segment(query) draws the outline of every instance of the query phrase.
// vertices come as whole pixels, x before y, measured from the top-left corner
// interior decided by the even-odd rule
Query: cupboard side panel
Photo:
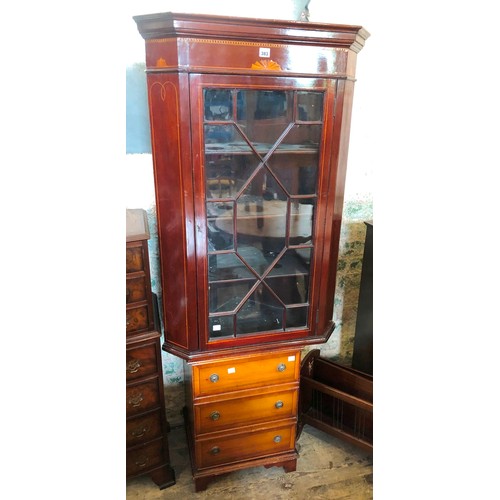
[[[203,128],[204,124],[203,117],[203,87],[201,74],[189,74],[191,113],[191,141],[193,154],[192,161],[194,196],[194,205],[196,225],[195,239],[197,256],[197,272],[196,276],[198,295],[198,319],[199,345],[202,350],[206,348],[208,333],[208,284],[207,243],[205,179],[204,158]]]
[[[196,349],[196,335],[188,335],[191,330],[196,331],[196,309],[194,225],[193,209],[189,119],[189,102],[184,102],[180,96],[186,95],[182,86],[186,85],[185,75],[167,74],[148,74],[148,90],[157,212],[160,253],[160,263],[166,346],[172,345],[181,349]]]
[[[315,250],[316,256],[314,260],[313,279],[311,284],[312,296],[311,307],[312,305],[311,336],[319,337],[321,341],[326,341],[331,332],[328,325],[320,319],[320,312],[325,306],[324,289],[324,277],[332,272],[332,264],[329,259],[332,237],[331,228],[327,221],[329,206],[331,183],[331,177],[335,175],[335,167],[332,163],[333,147],[331,138],[334,130],[334,114],[337,88],[336,80],[329,80],[327,84],[325,95],[324,127],[321,148],[319,171],[318,202],[315,233],[316,237],[316,246]]]
[[[330,272],[323,274],[321,287],[324,292],[324,300],[319,310],[319,316],[318,327],[320,332],[332,319],[334,298],[336,285],[337,267],[343,207],[351,117],[354,85],[354,80],[338,80],[332,145],[331,172],[329,183],[329,196],[325,221],[325,238],[330,243],[325,245],[323,257],[324,269],[329,268]]]

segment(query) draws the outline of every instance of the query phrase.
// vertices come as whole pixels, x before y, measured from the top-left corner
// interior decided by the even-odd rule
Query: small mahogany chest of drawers
[[[204,490],[211,478],[217,475],[251,466],[283,466],[287,472],[295,471],[297,455],[295,445],[300,367],[300,349],[286,349],[257,354],[219,358],[215,360],[185,363],[185,381],[188,394],[185,412],[190,452],[196,491]]]
[[[160,344],[160,329],[156,297],[151,290],[148,247],[147,242],[149,235],[146,215],[143,210],[127,210],[126,277],[126,443],[127,450],[126,463],[126,474],[128,478],[148,473],[154,482],[162,489],[175,484],[175,475],[170,465],[167,435],[169,429],[165,411]]]

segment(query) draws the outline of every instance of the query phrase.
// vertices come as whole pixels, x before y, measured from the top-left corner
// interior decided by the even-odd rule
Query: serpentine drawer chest
[[[145,210],[127,210],[126,279],[126,442],[127,449],[126,462],[127,478],[148,474],[161,489],[175,484],[174,472],[170,465],[167,435],[169,428],[166,416],[163,387],[160,341],[161,332],[155,295],[151,292],[148,246],[149,233]]]
[[[303,347],[326,342],[335,328],[332,317],[356,59],[369,33],[359,26],[351,26],[189,14],[161,13],[134,17],[146,46],[146,67],[159,239],[165,337],[163,349],[185,360],[186,407],[184,411],[196,492],[204,489],[214,476],[248,467],[280,465],[288,472],[296,469],[297,452],[295,448],[300,358]]]

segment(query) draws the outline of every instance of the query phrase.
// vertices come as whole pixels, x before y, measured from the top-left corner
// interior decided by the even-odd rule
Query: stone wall
[[[322,350],[322,355],[344,364],[350,365],[352,360],[353,348],[357,314],[360,283],[366,232],[366,226],[365,221],[373,220],[372,200],[349,200],[344,203],[343,216],[340,239],[333,318],[336,324],[335,330],[327,343],[318,347]]]

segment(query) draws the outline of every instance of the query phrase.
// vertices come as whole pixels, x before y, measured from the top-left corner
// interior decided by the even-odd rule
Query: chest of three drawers
[[[214,476],[249,466],[283,466],[288,471],[295,471],[297,455],[295,447],[300,366],[300,350],[287,350],[210,360],[206,362],[185,363],[185,381],[188,392],[186,399],[187,403],[185,415],[196,491],[202,491]]]

